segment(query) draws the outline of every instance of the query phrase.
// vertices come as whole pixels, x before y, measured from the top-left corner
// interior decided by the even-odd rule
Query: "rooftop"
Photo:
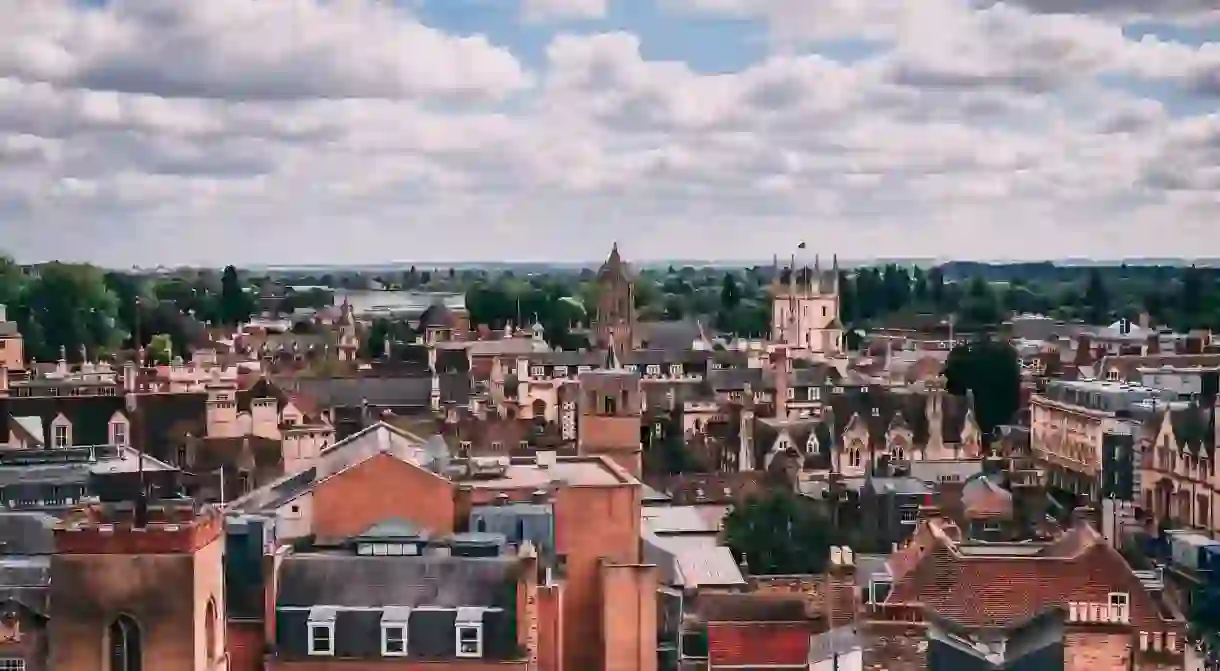
[[[465,480],[463,484],[468,484],[478,489],[544,489],[559,481],[568,486],[615,486],[634,483],[634,479],[627,473],[600,457],[566,457],[560,456],[548,465],[540,467],[536,459],[523,460],[513,459],[502,476],[489,478]]]

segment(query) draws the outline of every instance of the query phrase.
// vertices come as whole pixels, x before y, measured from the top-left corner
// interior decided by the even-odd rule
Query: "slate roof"
[[[412,376],[378,377],[372,376],[340,377],[293,378],[293,383],[299,392],[312,399],[321,407],[358,407],[366,402],[371,405],[383,407],[406,407],[425,408],[429,406],[432,387],[432,375],[416,375]],[[455,372],[438,375],[442,403],[467,404],[471,391],[471,382],[468,374]]]
[[[110,443],[109,422],[116,412],[125,415],[125,403],[121,396],[87,396],[23,397],[16,396],[0,397],[0,417],[36,417],[41,420],[43,436],[53,437],[51,426],[56,417],[61,414],[72,423],[71,439],[74,445],[102,445]],[[3,420],[0,424],[0,443],[7,443],[9,439],[9,423]]]
[[[451,309],[442,302],[438,301],[429,306],[421,315],[419,321],[419,330],[431,328],[436,329],[453,329],[457,327],[457,318]]]
[[[49,612],[50,556],[0,556],[0,601],[13,601],[21,604],[32,611],[45,617]]]
[[[636,335],[645,348],[652,349],[674,351],[691,350],[694,342],[702,336],[702,327],[698,321],[692,320],[679,320],[675,321],[641,321],[636,326]]]
[[[6,554],[35,555],[49,555],[55,552],[53,528],[59,520],[49,515],[37,512],[0,511],[0,553]]]
[[[511,607],[515,601],[517,561],[514,557],[477,558],[444,556],[400,557],[374,557],[337,553],[312,553],[286,556],[280,567],[276,607],[309,607],[321,605],[344,607],[431,606],[455,608],[485,606]]]

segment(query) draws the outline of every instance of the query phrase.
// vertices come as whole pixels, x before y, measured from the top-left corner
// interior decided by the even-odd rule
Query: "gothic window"
[[[211,662],[215,660],[217,653],[217,621],[218,617],[215,599],[209,598],[205,612],[205,648],[207,659]]]
[[[109,652],[109,671],[142,671],[142,648],[138,623],[128,615],[120,615],[108,626]]]

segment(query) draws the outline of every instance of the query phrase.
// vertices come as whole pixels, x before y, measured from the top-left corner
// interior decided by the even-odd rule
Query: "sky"
[[[108,265],[334,264],[415,261],[567,261],[603,259],[616,240],[626,259],[768,259],[806,242],[808,253],[855,259],[886,257],[1004,259],[1220,256],[1220,14],[1211,0],[563,0],[0,0],[0,249],[25,263],[56,259]]]

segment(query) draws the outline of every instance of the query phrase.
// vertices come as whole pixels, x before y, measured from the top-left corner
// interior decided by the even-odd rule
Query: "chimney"
[[[468,528],[473,505],[473,488],[469,485],[461,484],[456,488],[454,506],[455,511],[454,530],[456,532],[466,531]]]
[[[538,468],[544,470],[548,470],[555,465],[557,458],[557,453],[552,450],[540,450],[536,452],[536,463]]]
[[[1139,314],[1137,323],[1139,328],[1145,330],[1149,329],[1151,325],[1151,315],[1146,311],[1144,311]]]
[[[771,364],[775,385],[775,413],[777,419],[787,419],[788,415],[788,406],[787,406],[789,383],[787,354],[786,349],[779,347],[771,353]]]
[[[1160,343],[1158,334],[1149,334],[1147,337],[1146,345],[1145,349],[1146,355],[1155,355],[1160,353]]]
[[[940,506],[936,504],[933,494],[925,494],[924,499],[918,509],[917,514],[918,519],[925,520],[929,520],[941,517],[941,511]]]

